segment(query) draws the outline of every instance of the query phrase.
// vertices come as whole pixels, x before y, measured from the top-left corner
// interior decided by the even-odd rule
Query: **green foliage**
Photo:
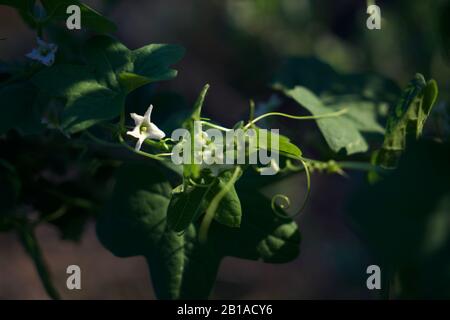
[[[186,119],[183,123],[183,127],[188,130],[189,130],[191,138],[190,143],[191,141],[191,159],[195,159],[194,150],[194,144],[195,130],[194,121],[200,121],[201,117],[201,111],[207,94],[209,89],[209,85],[207,83],[203,88],[199,95],[194,105],[192,113],[190,117]],[[193,161],[189,164],[184,164],[183,169],[183,173],[184,179],[191,179],[189,178],[197,179],[200,174],[200,166]]]
[[[378,120],[383,108],[392,102],[397,92],[396,86],[390,81],[374,75],[345,74],[339,74],[328,65],[316,59],[298,58],[289,60],[279,72],[274,81],[274,87],[281,90],[314,115],[318,116],[345,108],[348,112],[338,117],[318,119],[317,124],[330,148],[335,152],[345,150],[348,155],[369,150],[363,132],[383,134],[384,130]]]
[[[210,191],[210,188],[202,187],[188,186],[184,189],[184,185],[180,185],[173,190],[167,213],[167,223],[169,228],[177,232],[180,232],[186,229],[199,215],[203,213],[206,206],[206,197]]]
[[[263,131],[259,128],[255,127],[257,135],[259,142],[259,137],[262,133],[267,138],[268,144],[263,146],[259,145],[258,147],[264,149],[270,150],[270,151],[278,153],[281,155],[292,158],[297,159],[303,155],[299,147],[292,143],[289,138],[285,136],[280,134],[276,134],[269,131]],[[271,142],[278,139],[278,147],[272,146]],[[264,138],[263,141],[267,141]]]
[[[226,171],[218,177],[218,183],[213,186],[211,194],[214,195],[218,195],[222,189],[224,194],[219,201],[218,206],[216,211],[215,209],[215,220],[224,225],[233,228],[239,228],[241,224],[242,216],[242,212],[240,200],[235,188],[235,183],[231,181],[232,177],[232,173],[230,171]],[[214,198],[210,198],[208,202],[210,204],[214,202]]]
[[[99,122],[114,119],[122,112],[127,94],[143,85],[157,81],[166,80],[176,76],[176,72],[168,67],[177,62],[183,55],[183,49],[177,46],[165,45],[149,45],[133,51],[127,48],[112,38],[104,36],[98,36],[88,42],[86,50],[86,65],[79,65],[59,64],[42,70],[32,78],[33,83],[41,90],[52,96],[65,99],[65,106],[60,119],[61,129],[69,133],[74,133],[86,129]]]
[[[98,220],[97,229],[99,238],[104,245],[116,255],[125,257],[137,255],[144,255],[148,262],[157,298],[166,299],[207,298],[211,291],[220,261],[226,256],[233,256],[246,259],[261,260],[272,263],[280,263],[292,260],[298,255],[300,237],[297,226],[292,220],[277,218],[272,212],[268,200],[257,194],[252,195],[252,202],[243,202],[243,212],[241,228],[237,229],[231,228],[218,223],[213,223],[206,243],[201,244],[198,239],[199,227],[196,223],[190,224],[181,235],[167,227],[167,211],[171,197],[171,187],[164,176],[154,167],[146,165],[126,164],[119,170],[115,189],[102,217]]]
[[[130,136],[125,110],[126,99],[133,113],[150,99],[157,106],[158,99],[146,85],[174,78],[178,72],[171,67],[184,56],[184,49],[176,45],[150,44],[133,51],[114,38],[103,34],[116,31],[115,25],[96,11],[76,0],[41,0],[46,16],[35,17],[35,0],[0,0],[0,5],[12,6],[41,39],[58,42],[48,47],[59,48],[54,65],[37,60],[17,65],[0,62],[0,150],[7,150],[0,154],[0,231],[16,231],[27,253],[32,258],[48,295],[57,300],[59,296],[49,278],[34,230],[40,223],[50,223],[58,228],[63,239],[78,241],[87,221],[102,211],[97,223],[97,234],[104,246],[119,257],[144,256],[147,262],[157,297],[163,299],[204,299],[210,296],[220,264],[225,256],[271,263],[286,263],[299,255],[300,234],[297,224],[283,211],[290,205],[290,198],[278,193],[271,200],[260,193],[262,189],[292,174],[306,173],[307,199],[310,191],[310,171],[344,174],[344,169],[366,170],[378,175],[380,166],[394,170],[410,136],[418,139],[437,99],[437,83],[418,74],[403,93],[395,108],[394,103],[400,93],[397,86],[387,79],[369,74],[342,74],[317,59],[305,58],[290,59],[276,76],[273,86],[307,110],[313,116],[300,116],[259,110],[256,119],[254,103],[250,105],[250,120],[239,120],[232,128],[245,131],[255,129],[258,137],[267,134],[255,124],[271,115],[300,120],[315,120],[329,147],[337,158],[369,151],[373,135],[385,141],[371,163],[328,160],[322,161],[304,158],[302,150],[287,136],[268,132],[268,144],[258,143],[257,149],[280,155],[281,161],[270,165],[279,175],[258,177],[262,167],[252,164],[215,165],[191,164],[176,165],[168,160],[178,142],[170,138],[150,139],[153,130],[161,113],[171,114],[166,121],[171,129],[183,126],[191,135],[191,159],[195,159],[195,139],[208,140],[204,147],[216,147],[213,141],[199,136],[194,125],[195,120],[224,134],[230,130],[201,116],[209,85],[204,86],[191,112],[181,111],[179,95],[172,103],[177,108],[154,107],[159,110],[150,120],[136,126]],[[420,144],[413,146],[418,155],[407,153],[398,170],[361,193],[350,210],[356,224],[369,236],[371,245],[399,276],[406,297],[416,297],[418,292],[405,287],[415,273],[405,269],[412,264],[419,270],[437,256],[447,266],[448,231],[440,225],[447,225],[448,198],[448,145]],[[82,25],[100,34],[86,42],[65,38],[56,41],[54,27],[67,19],[66,7],[73,4],[81,6]],[[147,137],[142,150],[136,150],[131,144],[131,137]],[[448,273],[443,267],[439,276],[448,281]],[[391,245],[398,235],[402,236],[398,245]],[[384,122],[388,108],[390,112],[385,131]],[[431,168],[430,172],[423,171],[422,163]],[[139,116],[133,115],[135,122],[141,122]],[[375,204],[367,209],[367,203]]]
[[[404,91],[400,99],[395,108],[391,109],[390,115],[387,123],[385,139],[381,148],[375,156],[375,163],[389,168],[395,167],[401,154],[405,149],[408,138],[418,139],[421,136],[425,122],[428,117],[437,98],[438,90],[435,80],[431,80],[427,82],[421,74],[417,74],[413,80],[409,84]]]
[[[213,199],[224,187],[231,177],[231,172],[224,172],[221,176],[214,180],[207,186],[195,186],[187,185],[185,190],[183,185],[176,187],[173,191],[169,205],[167,215],[167,219],[168,227],[175,231],[180,232],[186,229],[188,225],[197,220],[206,210]],[[241,222],[242,215],[241,204],[239,198],[233,185],[221,200],[220,204],[215,213],[215,219],[219,222],[230,227],[239,227]]]
[[[69,133],[74,133],[86,129],[99,122],[113,119],[119,115],[124,106],[125,98],[125,94],[119,90],[115,90],[104,85],[97,81],[87,67],[74,65],[56,65],[50,68],[44,69],[33,77],[33,83],[40,89],[48,94],[56,97],[65,99],[65,108],[61,115],[61,128]]]
[[[358,130],[352,123],[351,121],[342,117],[335,118],[317,119],[317,123],[328,144],[333,151],[338,152],[342,149],[344,149],[348,155],[360,152],[364,152],[368,150],[368,145]],[[285,90],[286,95],[287,95],[309,110],[313,115],[318,116],[326,114],[330,112],[330,109],[324,106],[320,100],[310,91],[303,87],[296,87],[291,90]]]

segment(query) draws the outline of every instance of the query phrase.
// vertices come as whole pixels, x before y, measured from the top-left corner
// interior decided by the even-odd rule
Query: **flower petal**
[[[50,54],[46,56],[41,58],[40,61],[43,64],[47,66],[51,66],[54,62],[54,55],[52,54]]]
[[[147,137],[152,139],[159,140],[163,139],[166,136],[164,132],[157,127],[154,123],[150,123],[149,126],[147,134]]]
[[[129,135],[139,139],[141,137],[140,130],[139,126],[137,126],[131,131],[127,131],[127,135]]]
[[[136,144],[135,149],[136,151],[140,151],[141,148],[143,143],[144,142],[146,138],[145,136],[141,136],[138,140]]]
[[[139,115],[135,113],[130,113],[131,118],[134,120],[135,124],[135,126],[139,127],[142,124],[144,117]]]
[[[151,103],[150,105],[145,113],[144,117],[144,121],[148,124],[152,123],[151,122],[151,114],[153,109],[153,105]]]
[[[39,53],[40,52],[36,49],[33,49],[30,53],[26,54],[26,57],[31,59],[34,60],[39,60],[41,56]]]

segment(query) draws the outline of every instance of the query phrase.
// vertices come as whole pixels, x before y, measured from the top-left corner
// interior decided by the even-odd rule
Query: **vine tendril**
[[[288,196],[281,194],[277,194],[273,196],[271,200],[271,205],[272,209],[275,214],[276,215],[281,218],[285,218],[289,217],[285,215],[284,212],[282,213],[278,211],[280,209],[279,208],[284,210],[289,208],[291,204],[291,202]],[[277,201],[278,199],[284,201],[284,203],[278,204]]]
[[[299,120],[310,120],[326,118],[337,117],[341,115],[346,113],[349,109],[345,108],[338,111],[330,113],[319,115],[303,116],[299,116],[278,112],[272,112],[266,113],[248,122],[246,126],[244,126],[244,130],[249,128],[257,122],[267,117],[274,116],[278,116]]]
[[[302,213],[309,199],[311,190],[311,185],[310,172],[307,164],[302,158],[298,158],[302,165],[305,170],[306,178],[307,191],[306,192],[305,198],[301,207],[298,212],[293,215],[288,215],[283,210],[290,208],[291,202],[288,196],[281,194],[277,194],[272,197],[271,202],[271,206],[274,213],[277,217],[284,219],[294,218]],[[277,203],[278,199],[284,201],[284,203]]]

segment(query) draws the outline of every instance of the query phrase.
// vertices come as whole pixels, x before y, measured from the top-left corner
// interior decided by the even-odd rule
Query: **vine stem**
[[[61,300],[60,296],[58,292],[54,286],[51,280],[50,273],[47,266],[37,239],[33,227],[27,224],[23,224],[17,228],[20,240],[26,251],[32,260],[45,290],[49,297],[55,300]]]
[[[369,171],[374,170],[378,172],[382,172],[386,170],[380,167],[366,162],[346,161],[337,161],[335,162],[340,168],[344,169],[360,171]],[[302,159],[306,161],[308,163],[327,164],[327,162],[325,161],[315,160],[302,157]]]
[[[248,122],[246,126],[244,126],[244,129],[247,129],[257,122],[267,117],[274,116],[278,116],[299,120],[312,120],[317,119],[328,118],[337,117],[348,112],[347,108],[345,108],[338,111],[330,113],[320,115],[302,116],[291,115],[289,114],[278,112],[270,112],[262,115]]]

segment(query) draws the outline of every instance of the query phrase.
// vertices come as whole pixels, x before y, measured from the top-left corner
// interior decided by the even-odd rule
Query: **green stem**
[[[344,161],[336,161],[335,163],[339,168],[344,169],[352,170],[365,171],[370,171],[374,170],[377,172],[382,172],[386,170],[382,168],[366,162]],[[329,162],[310,159],[302,157],[302,159],[306,161],[307,163],[318,164],[327,165],[330,163]]]
[[[118,126],[119,124],[119,129],[118,138],[121,145],[122,145],[129,150],[135,153],[140,155],[154,160],[162,161],[165,159],[158,157],[160,156],[153,155],[136,149],[128,145],[128,144],[124,139],[122,135],[122,133],[125,129],[125,115],[123,111],[122,111],[120,115],[119,121]]]
[[[156,155],[153,155],[136,149],[128,145],[125,141],[121,135],[119,135],[119,140],[122,145],[129,150],[136,154],[149,158],[154,160],[163,161],[163,159]]]
[[[17,229],[21,242],[34,264],[41,281],[49,297],[55,300],[59,300],[60,296],[55,287],[53,286],[47,265],[45,261],[33,228],[27,224],[23,224]]]
[[[385,171],[381,167],[373,165],[369,163],[361,162],[354,162],[344,161],[342,162],[335,162],[343,169],[355,170],[360,171],[371,171],[373,170],[379,172]]]

